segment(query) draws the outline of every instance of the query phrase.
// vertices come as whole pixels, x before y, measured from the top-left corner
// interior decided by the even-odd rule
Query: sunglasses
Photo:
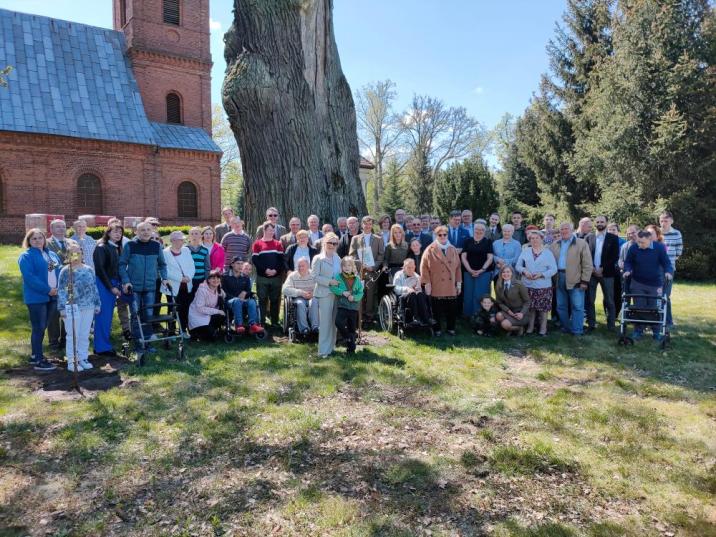
[[[277,214],[269,214],[268,217],[272,218],[280,216]]]
[[[330,241],[326,243],[333,246],[337,246],[339,244],[338,242]]]
[[[437,236],[440,237],[447,237],[447,233],[438,233]]]

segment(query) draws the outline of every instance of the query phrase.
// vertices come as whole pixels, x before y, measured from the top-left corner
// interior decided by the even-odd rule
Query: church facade
[[[0,63],[12,66],[7,88],[0,88],[0,238],[15,239],[24,232],[24,214],[39,213],[63,215],[68,221],[82,214],[125,216],[156,216],[165,224],[212,223],[220,215],[220,149],[211,138],[209,0],[113,0],[113,30],[0,9]]]

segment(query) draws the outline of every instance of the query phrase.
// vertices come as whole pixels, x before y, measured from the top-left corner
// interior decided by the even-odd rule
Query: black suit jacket
[[[340,240],[336,252],[339,257],[343,258],[349,254],[350,246],[352,239],[355,235],[351,235],[348,231]]]
[[[602,273],[604,277],[615,277],[617,263],[619,256],[619,240],[617,236],[610,233],[606,233],[604,243],[602,248],[601,263]],[[596,234],[590,233],[585,239],[590,249],[593,263],[594,262],[596,243]],[[595,265],[595,269],[600,268]]]

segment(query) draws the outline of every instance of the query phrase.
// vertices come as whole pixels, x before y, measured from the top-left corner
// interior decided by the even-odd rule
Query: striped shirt
[[[256,275],[270,278],[280,276],[285,269],[285,262],[283,254],[283,248],[279,240],[273,239],[269,241],[261,239],[254,242],[253,247],[252,263],[256,269]],[[265,271],[269,269],[275,270],[276,274],[272,276],[268,276]]]
[[[229,268],[234,257],[238,256],[243,261],[249,261],[250,257],[252,241],[248,234],[242,231],[239,235],[231,230],[222,237],[221,244],[225,250],[225,269]]]
[[[683,252],[683,241],[681,232],[672,227],[668,232],[663,232],[663,237],[668,256],[674,269],[676,268],[676,262]]]
[[[197,246],[188,245],[187,247],[190,251],[195,267],[195,272],[193,280],[206,280],[210,269],[209,250],[205,247],[203,245]]]
[[[308,272],[305,277],[301,276],[298,271],[290,273],[283,285],[283,292],[285,296],[296,297],[302,296],[302,293],[306,291],[313,291],[315,287],[315,280],[312,274]]]

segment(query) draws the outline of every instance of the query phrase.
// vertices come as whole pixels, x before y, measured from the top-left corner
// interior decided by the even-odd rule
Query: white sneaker
[[[93,369],[93,365],[87,360],[85,360],[80,362],[80,366],[85,370]]]
[[[71,372],[75,372],[74,364],[74,360],[70,359],[69,359],[67,363],[67,370]],[[77,364],[77,372],[80,372],[84,370],[84,368],[82,364],[82,362],[78,361]]]

